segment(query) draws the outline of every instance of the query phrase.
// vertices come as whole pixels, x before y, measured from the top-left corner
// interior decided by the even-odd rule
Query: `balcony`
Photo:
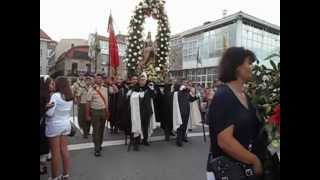
[[[67,70],[67,76],[78,76],[82,74],[82,75],[86,74],[90,74],[92,72],[90,71],[78,70],[74,70],[72,73],[72,70]]]

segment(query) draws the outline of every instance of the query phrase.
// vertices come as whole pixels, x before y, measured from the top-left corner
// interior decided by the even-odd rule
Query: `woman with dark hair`
[[[224,53],[219,66],[220,70],[219,79],[223,84],[219,86],[209,109],[208,118],[209,128],[211,143],[209,156],[207,164],[207,180],[220,180],[223,176],[227,176],[228,179],[233,179],[240,180],[256,178],[262,174],[262,165],[257,155],[252,152],[254,142],[260,130],[261,126],[257,117],[255,108],[251,103],[244,91],[244,84],[251,79],[252,74],[251,69],[251,64],[257,59],[254,53],[241,47],[231,47]],[[249,168],[242,171],[238,171],[239,175],[231,177],[228,173],[221,175],[229,170],[222,171],[218,170],[221,164],[214,164],[219,162],[222,163],[226,162],[224,157],[226,157],[234,162],[239,162]],[[221,161],[216,159],[223,159]],[[250,175],[255,174],[255,176]]]
[[[45,162],[47,161],[49,150],[48,140],[46,136],[45,135],[45,126],[46,128],[45,121],[45,117],[46,119],[45,113],[52,105],[48,103],[50,99],[51,94],[54,90],[54,81],[49,77],[40,77],[40,174],[44,174],[47,172],[47,168]]]
[[[73,99],[73,95],[68,79],[64,77],[59,77],[55,82],[55,87],[56,91],[52,95],[50,101],[53,105],[53,107],[49,109],[46,113],[48,117],[46,121],[46,135],[49,139],[49,143],[52,156],[51,167],[51,180],[60,180],[61,176],[59,174],[61,160],[63,163],[63,172],[62,179],[65,180],[69,178],[69,168],[70,164],[68,148],[67,135],[69,135],[71,131],[70,112],[72,107]]]

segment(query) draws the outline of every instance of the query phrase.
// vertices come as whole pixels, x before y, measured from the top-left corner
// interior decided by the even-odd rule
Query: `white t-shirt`
[[[60,93],[54,93],[51,97],[49,104],[50,103],[54,102],[54,106],[47,111],[46,113],[48,117],[46,120],[46,136],[49,137],[53,137],[61,135],[66,135],[71,130],[70,117],[70,113],[72,106],[73,101],[66,101],[62,98]]]

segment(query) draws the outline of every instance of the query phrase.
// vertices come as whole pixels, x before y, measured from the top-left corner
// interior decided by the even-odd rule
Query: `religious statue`
[[[155,51],[156,47],[156,43],[153,43],[151,39],[151,32],[148,32],[148,34],[146,40],[144,44],[143,54],[143,58],[141,62],[138,65],[141,71],[143,71],[151,64],[153,64],[154,65],[156,61],[156,53]]]

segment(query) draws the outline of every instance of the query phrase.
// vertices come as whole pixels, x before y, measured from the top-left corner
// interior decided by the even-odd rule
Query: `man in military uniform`
[[[89,90],[87,96],[86,115],[86,119],[92,123],[93,129],[93,139],[95,154],[93,155],[97,156],[101,156],[101,154],[104,132],[105,128],[105,124],[108,116],[108,89],[102,86],[103,84],[103,80],[101,75],[97,74],[95,77],[95,84]]]
[[[81,74],[80,77],[74,82],[72,86],[72,90],[73,94],[77,94],[78,89],[79,91],[79,86],[85,86],[85,83],[84,78]],[[77,104],[78,100],[77,97],[76,97],[75,101]]]
[[[85,116],[85,110],[87,101],[87,97],[88,91],[91,85],[91,78],[90,76],[86,76],[85,79],[85,84],[78,84],[77,90],[75,94],[76,96],[78,107],[78,123],[80,127],[83,131],[83,138],[88,138],[88,136],[90,129],[91,122],[90,121],[86,121]]]

